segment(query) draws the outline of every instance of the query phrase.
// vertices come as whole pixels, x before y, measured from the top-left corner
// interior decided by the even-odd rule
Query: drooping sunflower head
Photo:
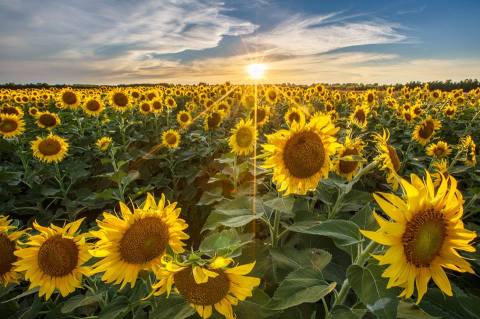
[[[429,156],[434,157],[439,159],[441,158],[448,157],[451,153],[452,151],[447,142],[442,141],[438,141],[437,143],[433,143],[427,146],[426,149],[426,154]]]
[[[45,112],[40,112],[37,117],[37,121],[36,122],[38,126],[42,128],[46,128],[50,130],[54,128],[59,125],[60,125],[61,121],[59,116],[55,113],[54,113],[47,111],[43,111]]]
[[[473,167],[475,166],[477,162],[476,157],[476,145],[474,141],[470,135],[466,136],[461,139],[461,147],[465,152],[465,157],[464,161],[466,165]]]
[[[95,144],[98,149],[103,152],[106,152],[110,146],[112,142],[112,138],[110,137],[105,136],[98,139]]]
[[[343,145],[339,148],[338,153],[338,158],[334,162],[334,167],[337,174],[344,177],[350,181],[362,166],[362,162],[357,159],[357,158],[362,156],[363,149],[365,145],[361,139],[357,138],[353,139],[349,136],[347,136]]]
[[[253,127],[252,118],[246,121],[242,119],[237,124],[231,131],[231,135],[229,139],[229,144],[232,151],[234,153],[241,156],[251,154],[254,150],[255,142],[257,138],[257,132],[254,126]]]
[[[26,231],[18,231],[17,227],[13,226],[7,216],[0,216],[0,257],[1,255],[0,264],[0,284],[6,286],[10,283],[16,283],[20,277],[20,274],[15,270],[14,264],[17,260],[17,256],[13,253],[18,249],[17,241]]]
[[[109,94],[110,105],[117,111],[121,112],[125,112],[126,111],[131,107],[129,95],[128,96],[127,92],[119,89],[113,89]]]
[[[306,119],[305,113],[299,108],[297,107],[290,107],[284,116],[284,119],[288,126],[291,126],[293,122],[296,122],[300,124],[304,124]]]
[[[0,114],[0,135],[4,138],[9,139],[7,138],[12,138],[21,135],[25,130],[25,124],[24,119],[16,115],[4,114]]]
[[[214,112],[209,112],[205,115],[204,122],[204,129],[207,130],[213,130],[219,127],[223,121],[223,113],[222,113],[218,111],[212,111]]]
[[[175,130],[171,129],[168,130],[162,133],[162,145],[163,145],[168,148],[173,149],[178,148],[179,145],[181,141],[181,137],[179,133]]]
[[[25,272],[25,279],[30,281],[30,289],[39,287],[39,295],[49,299],[55,289],[59,290],[60,294],[65,297],[81,285],[82,275],[89,275],[90,268],[84,265],[91,257],[88,251],[90,247],[86,240],[86,234],[79,234],[78,230],[83,220],[79,220],[60,227],[52,224],[50,227],[44,227],[34,222],[33,227],[40,233],[30,237],[25,248],[19,249],[15,253],[19,260],[15,264],[17,267],[17,271]]]
[[[389,246],[385,254],[375,256],[379,261],[380,265],[388,265],[382,276],[389,278],[388,287],[397,286],[404,288],[400,296],[408,298],[414,293],[415,283],[417,288],[417,300],[420,301],[427,290],[427,285],[431,278],[444,293],[451,296],[452,292],[451,286],[443,268],[447,268],[456,271],[474,273],[468,262],[459,255],[458,250],[472,252],[476,249],[469,244],[476,236],[475,232],[465,229],[462,221],[463,209],[463,197],[458,189],[456,180],[450,176],[446,178],[442,175],[440,185],[435,187],[428,172],[424,181],[414,174],[411,175],[411,182],[402,179],[401,183],[405,197],[400,198],[393,194],[387,193],[378,193],[373,196],[390,221],[375,213],[374,215],[381,229],[375,231],[362,231],[363,235],[385,246]]]
[[[430,117],[429,117],[415,126],[413,134],[413,139],[420,143],[422,145],[426,145],[434,135],[437,130],[441,127],[441,123],[437,120]]]
[[[192,118],[191,114],[187,111],[180,111],[177,115],[177,121],[182,128],[185,128],[192,124]]]
[[[104,108],[104,106],[101,100],[97,98],[93,97],[90,97],[86,102],[82,104],[82,108],[85,113],[89,116],[97,117],[103,112]]]
[[[58,100],[57,106],[61,108],[68,108],[75,109],[79,106],[80,102],[80,98],[77,93],[72,89],[68,88],[64,88],[66,89],[63,89],[59,92],[57,100]]]
[[[50,133],[46,138],[38,137],[33,141],[31,146],[34,156],[41,161],[47,163],[56,163],[62,161],[68,152],[69,146],[68,142],[60,136]]]
[[[266,160],[263,167],[267,168],[273,168],[273,181],[277,184],[277,189],[286,195],[291,194],[306,194],[306,192],[316,188],[320,180],[328,176],[330,165],[330,158],[336,151],[339,146],[335,136],[339,129],[333,125],[329,116],[323,115],[314,115],[308,124],[301,124],[293,123],[289,130],[280,130],[273,134],[267,136],[268,142],[263,147]]]
[[[207,264],[203,265],[182,263],[169,258],[164,259],[162,267],[155,271],[157,281],[152,287],[152,295],[158,296],[167,293],[167,297],[171,292],[174,285],[175,291],[185,299],[196,311],[200,317],[205,319],[210,318],[214,309],[228,319],[234,319],[235,317],[232,306],[238,304],[238,301],[243,301],[248,297],[252,296],[252,290],[260,284],[260,279],[252,276],[247,276],[254,268],[255,262],[248,264],[236,266],[231,265],[233,259],[221,257],[216,257]]]
[[[100,230],[90,232],[93,236],[99,239],[91,252],[93,256],[101,258],[93,267],[95,273],[104,273],[102,279],[109,283],[121,284],[122,289],[128,283],[134,286],[140,270],[152,270],[160,264],[162,257],[169,250],[175,253],[182,253],[186,244],[182,241],[190,238],[184,231],[188,226],[183,219],[179,219],[180,209],[176,207],[176,203],[167,202],[163,194],[158,204],[149,192],[147,198],[142,207],[138,207],[131,210],[121,201],[119,216],[105,212],[102,220],[96,220]]]
[[[389,144],[390,132],[385,128],[382,135],[375,133],[374,138],[376,142],[376,147],[378,155],[377,158],[380,164],[380,168],[387,172],[387,181],[392,187],[395,191],[398,187],[398,183],[399,179],[398,173],[401,167],[401,162],[395,147]]]

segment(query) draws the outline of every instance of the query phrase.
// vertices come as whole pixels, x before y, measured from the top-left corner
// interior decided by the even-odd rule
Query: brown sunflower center
[[[46,114],[41,114],[38,119],[39,123],[46,127],[54,127],[57,123],[55,116],[51,115],[52,114],[44,113]]]
[[[288,116],[290,122],[300,122],[300,117],[298,113],[297,112],[293,112],[289,114],[289,118]]]
[[[434,150],[434,154],[438,157],[439,157],[443,156],[446,152],[446,151],[443,147],[439,146],[437,146]]]
[[[14,107],[9,106],[5,106],[1,109],[1,113],[6,114],[14,115],[18,115],[21,113]]]
[[[230,287],[230,282],[227,276],[224,272],[217,270],[211,270],[218,274],[218,276],[214,278],[209,278],[207,282],[199,284],[195,282],[193,275],[192,268],[186,268],[174,274],[174,281],[176,287],[180,293],[189,303],[197,305],[213,305],[219,302],[228,295]]]
[[[215,112],[209,116],[207,123],[209,128],[215,128],[220,124],[221,118],[220,114]]]
[[[247,127],[241,127],[236,133],[236,141],[238,145],[239,146],[243,148],[251,145],[253,139],[253,135],[251,131],[252,130]]]
[[[71,91],[67,91],[62,94],[62,100],[65,104],[70,105],[76,104],[77,100],[77,97],[75,93]]]
[[[144,103],[141,105],[141,109],[145,112],[149,112],[150,110],[150,105],[148,103]]]
[[[101,107],[99,102],[95,100],[91,100],[87,102],[86,107],[89,110],[93,112],[99,111]]]
[[[355,170],[358,166],[358,162],[356,161],[350,161],[340,160],[339,165],[339,169],[342,174],[349,174],[355,171]],[[344,151],[342,155],[345,157],[345,156],[354,155],[359,155],[359,151],[354,148],[349,148]]]
[[[9,272],[11,269],[13,265],[12,265],[17,259],[17,258],[14,254],[15,247],[15,243],[8,238],[5,234],[0,234],[0,257],[1,255],[0,262],[0,277]]]
[[[186,122],[190,119],[189,118],[188,114],[184,113],[183,112],[180,116],[181,123],[182,122]]]
[[[446,115],[450,116],[454,114],[454,110],[452,109],[447,109],[445,113],[446,113]]]
[[[398,155],[394,147],[387,145],[389,155],[390,159],[395,171],[397,172],[400,168],[401,167],[401,163]]]
[[[431,137],[434,131],[434,123],[431,121],[426,121],[422,126],[419,131],[419,136],[424,139],[427,139]]]
[[[365,113],[362,109],[360,109],[356,111],[354,117],[359,123],[364,123],[366,118]]]
[[[162,104],[158,101],[154,101],[152,104],[153,109],[158,110],[162,109]]]
[[[325,157],[326,155],[324,146],[318,134],[310,131],[306,131],[304,132],[296,133],[286,142],[283,155],[283,160],[286,167],[293,176],[299,178],[308,178],[319,172],[325,163]]]
[[[372,103],[374,100],[374,95],[370,93],[369,93],[367,97],[367,99],[368,103]]]
[[[266,115],[266,111],[264,109],[260,108],[256,110],[257,120],[258,123],[262,123],[265,119]],[[252,111],[251,117],[253,118],[254,114],[255,111]]]
[[[124,93],[120,92],[116,92],[113,96],[113,101],[116,106],[121,107],[126,107],[128,103],[128,98]]]
[[[268,94],[269,99],[271,100],[275,100],[276,98],[276,92],[272,91],[271,90]]]
[[[173,145],[176,143],[177,139],[176,135],[172,133],[168,133],[166,136],[166,140],[168,144]]]
[[[0,118],[0,131],[6,133],[14,132],[17,128],[18,127],[18,123],[14,120],[10,119],[5,119],[1,120]]]
[[[47,156],[54,155],[58,154],[61,150],[61,143],[54,139],[48,138],[39,143],[38,149],[42,154]]]
[[[446,224],[443,214],[430,209],[424,212],[418,213],[407,223],[405,232],[402,237],[402,242],[407,260],[418,267],[427,267],[438,254],[442,247],[447,233]]]
[[[119,248],[121,257],[125,262],[133,264],[142,264],[148,262],[161,255],[165,250],[168,244],[169,234],[167,227],[162,220],[156,217],[148,217],[135,221],[125,233],[120,242]]]
[[[79,250],[73,239],[63,238],[59,235],[56,235],[46,240],[40,247],[38,253],[38,264],[41,270],[47,275],[55,277],[61,277],[70,274],[77,266],[79,254]]]

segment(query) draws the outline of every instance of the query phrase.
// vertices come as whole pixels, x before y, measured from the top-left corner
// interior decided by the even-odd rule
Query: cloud
[[[269,49],[275,53],[297,55],[310,55],[322,53],[342,48],[354,46],[376,44],[396,43],[404,41],[408,38],[398,32],[399,26],[388,22],[368,21],[363,21],[352,22],[341,18],[338,12],[326,15],[309,16],[296,15],[288,19],[276,26],[272,29],[246,38],[247,43],[265,49]]]

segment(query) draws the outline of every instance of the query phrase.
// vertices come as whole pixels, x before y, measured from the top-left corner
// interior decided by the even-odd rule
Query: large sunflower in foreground
[[[349,136],[347,136],[344,143],[341,147],[338,152],[339,157],[334,163],[335,170],[338,175],[345,177],[349,182],[353,177],[358,171],[362,167],[362,163],[356,159],[352,158],[353,155],[358,157],[362,156],[363,149],[365,145],[361,140],[357,138],[353,139]]]
[[[46,137],[39,137],[34,141],[32,141],[31,146],[34,156],[41,161],[47,163],[56,163],[62,161],[66,155],[69,149],[69,145],[67,141],[61,137],[53,134],[51,134]]]
[[[0,114],[0,135],[4,138],[12,138],[21,135],[25,130],[25,124],[24,120],[20,117],[16,115],[4,114]]]
[[[17,240],[23,235],[25,231],[17,231],[16,227],[11,225],[11,221],[5,216],[0,216],[0,284],[7,286],[8,283],[15,283],[18,281],[19,275],[14,266],[14,264],[17,260],[17,256],[13,253],[18,249]]]
[[[59,290],[60,294],[64,297],[71,293],[77,288],[81,287],[82,275],[89,275],[89,267],[83,265],[91,258],[88,251],[89,245],[86,241],[86,234],[78,234],[78,230],[83,220],[81,219],[61,227],[52,224],[50,227],[44,227],[34,222],[33,227],[40,232],[38,235],[30,236],[25,248],[17,250],[15,254],[19,259],[15,263],[17,271],[25,272],[25,279],[30,281],[30,289],[39,287],[39,295],[49,299],[55,289]]]
[[[384,255],[374,255],[381,265],[389,265],[383,273],[383,277],[389,278],[387,287],[399,286],[404,289],[399,297],[409,298],[414,292],[415,284],[417,288],[417,302],[420,302],[427,290],[428,282],[432,279],[445,294],[452,296],[452,289],[444,268],[462,272],[475,273],[469,264],[456,250],[474,252],[475,248],[469,244],[476,236],[475,232],[465,229],[461,219],[463,214],[463,196],[457,189],[457,181],[451,176],[442,180],[438,188],[434,187],[431,177],[428,172],[424,181],[414,174],[411,175],[411,182],[402,179],[401,184],[404,191],[404,199],[390,193],[380,193],[374,194],[374,198],[390,220],[385,219],[374,212],[374,216],[381,228],[376,231],[362,231],[363,235],[381,244],[389,247]]]
[[[253,124],[251,119],[246,121],[242,119],[237,124],[231,131],[231,135],[229,139],[229,144],[232,151],[234,153],[241,156],[244,155],[248,155],[252,153],[254,149],[255,142],[257,138],[257,132]]]
[[[228,266],[233,260],[221,257],[218,257],[205,266],[201,266],[184,264],[170,260],[164,261],[164,265],[155,272],[158,281],[152,286],[153,290],[151,294],[157,296],[166,293],[169,295],[173,286],[175,286],[175,291],[183,297],[197,312],[199,316],[205,319],[211,317],[213,310],[214,309],[228,319],[234,319],[235,317],[232,306],[252,295],[252,289],[260,285],[260,279],[255,277],[247,276],[256,264],[252,263],[234,267]]]
[[[133,287],[141,270],[150,270],[159,265],[168,248],[177,253],[183,252],[185,244],[182,240],[189,239],[188,235],[183,232],[188,226],[185,221],[179,218],[181,208],[176,208],[176,203],[167,203],[163,194],[158,204],[153,196],[149,193],[143,207],[134,208],[132,212],[124,203],[120,201],[120,216],[105,212],[103,215],[104,219],[96,221],[100,229],[90,233],[99,239],[96,243],[94,249],[90,251],[93,256],[101,258],[93,267],[93,273],[104,273],[102,278],[105,282],[119,284],[123,288],[128,282]]]
[[[422,145],[426,145],[434,135],[437,130],[441,127],[441,123],[437,120],[430,117],[415,126],[413,133],[413,139],[420,143]]]
[[[398,154],[396,150],[393,146],[389,144],[390,132],[384,128],[383,135],[375,133],[374,138],[376,142],[376,146],[378,154],[377,159],[379,161],[380,167],[382,170],[386,171],[387,175],[387,183],[392,186],[393,190],[397,190],[399,182],[399,178],[398,173],[401,167],[401,163]]]
[[[264,150],[264,154],[267,158],[263,166],[265,168],[273,168],[273,182],[277,184],[277,189],[286,195],[291,194],[298,194],[303,195],[317,187],[319,181],[328,176],[330,165],[330,156],[334,154],[339,145],[336,141],[335,136],[339,129],[333,125],[329,116],[323,115],[315,115],[307,124],[293,123],[289,130],[280,130],[273,134],[267,135],[268,143],[262,146]]]

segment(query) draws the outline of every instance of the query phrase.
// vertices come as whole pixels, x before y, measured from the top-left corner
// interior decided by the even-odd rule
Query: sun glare
[[[249,64],[247,67],[247,71],[250,77],[255,80],[262,79],[264,75],[266,67],[265,64]]]

